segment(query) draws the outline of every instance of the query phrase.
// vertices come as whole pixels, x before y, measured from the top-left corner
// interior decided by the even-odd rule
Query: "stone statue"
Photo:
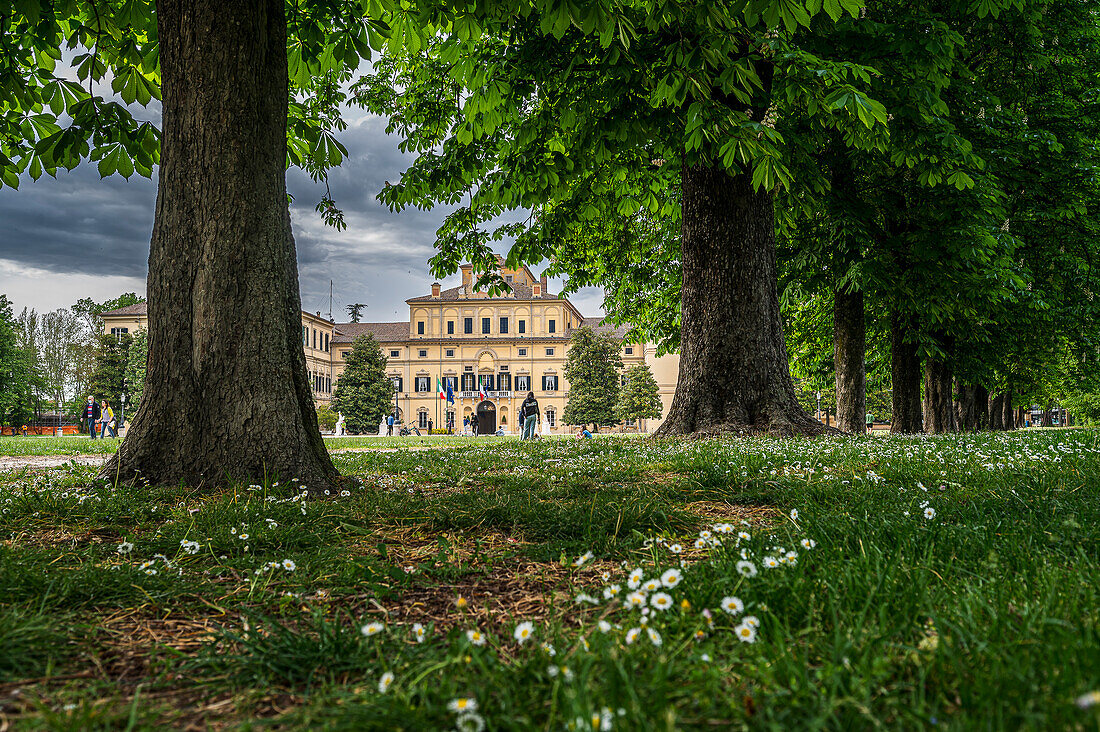
[[[346,435],[345,426],[345,419],[343,413],[338,413],[338,419],[336,423],[335,430],[336,436],[342,437]]]
[[[387,436],[387,420],[384,416],[379,426],[378,436]]]

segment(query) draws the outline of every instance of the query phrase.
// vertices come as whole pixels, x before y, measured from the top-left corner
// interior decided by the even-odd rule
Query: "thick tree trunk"
[[[1007,430],[1012,430],[1016,428],[1015,421],[1015,412],[1013,406],[1013,396],[1011,391],[1006,391],[1002,405],[1003,412],[1002,419],[1002,429]]]
[[[1005,396],[1003,393],[998,393],[993,396],[989,403],[989,429],[995,431],[1003,430],[1003,407]]]
[[[837,412],[837,426],[842,431],[852,433],[862,433],[866,431],[865,418],[866,414],[865,327],[864,298],[862,291],[843,292],[838,289],[834,295],[834,348]]]
[[[1042,414],[1042,418],[1041,425],[1044,427],[1052,427],[1052,403],[1048,403]]]
[[[975,429],[980,431],[988,428],[989,422],[989,394],[987,388],[979,384],[974,387],[975,414],[976,422]]]
[[[792,434],[819,434],[828,430],[802,410],[796,399],[779,313],[774,235],[773,202],[770,193],[753,191],[749,174],[733,176],[720,169],[698,166],[684,168],[682,179],[682,267],[683,271],[679,379],[669,414],[657,433],[657,437],[694,433],[708,434],[744,430]]]
[[[945,358],[931,358],[926,361],[924,371],[924,410],[925,430],[930,433],[940,434],[952,432],[956,430],[952,396],[953,372],[950,360],[950,343],[946,347],[949,352]]]
[[[960,380],[957,382],[956,425],[958,430],[971,432],[979,430],[978,412],[976,398],[976,387]]]
[[[921,362],[918,351],[918,344],[909,340],[910,332],[906,318],[895,312],[891,315],[891,362],[892,384],[892,411],[891,434],[917,433],[923,431],[921,405]]]
[[[1026,407],[1017,407],[1015,411],[1015,425],[1018,430],[1024,427],[1026,411]]]
[[[157,0],[163,99],[162,155],[148,278],[149,328],[147,377],[143,404],[116,456],[102,474],[162,484],[184,482],[191,485],[296,478],[314,490],[330,485],[337,475],[320,436],[302,349],[297,266],[285,188],[286,125],[288,89],[284,0]]]

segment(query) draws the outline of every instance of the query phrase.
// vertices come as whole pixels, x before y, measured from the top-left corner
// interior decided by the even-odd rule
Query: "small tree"
[[[148,353],[148,338],[146,329],[139,329],[132,337],[129,350],[128,359],[125,371],[125,383],[128,396],[129,409],[135,413],[140,404],[143,397]]]
[[[124,389],[124,379],[129,360],[129,351],[132,338],[128,333],[119,336],[107,335],[99,335],[94,352],[95,365],[90,379],[89,390],[98,399],[108,399],[115,407]]]
[[[361,319],[362,311],[366,306],[365,304],[357,303],[346,306],[346,310],[352,323],[359,323]]]
[[[658,419],[662,416],[663,406],[659,396],[658,386],[650,368],[646,363],[632,365],[625,374],[626,382],[620,392],[620,397],[615,409],[618,419],[624,421],[642,419]]]
[[[334,430],[337,423],[338,418],[336,413],[328,403],[319,403],[316,407],[317,416],[319,428],[324,431],[330,432]]]
[[[332,402],[333,408],[344,415],[347,429],[353,432],[364,432],[368,429],[376,427],[391,410],[393,385],[385,373],[387,360],[373,336],[366,334],[356,338],[346,360],[346,368],[338,380]]]
[[[41,379],[36,375],[33,351],[23,342],[8,300],[5,295],[0,295],[0,425],[9,424],[16,429],[22,424],[33,419],[37,404],[37,393],[41,386]]]
[[[569,394],[562,418],[565,424],[575,425],[591,423],[602,424],[611,424],[616,421],[615,408],[619,395],[619,373],[622,368],[620,349],[621,343],[610,333],[598,333],[589,327],[583,327],[574,332],[564,368],[564,374],[569,383]]]

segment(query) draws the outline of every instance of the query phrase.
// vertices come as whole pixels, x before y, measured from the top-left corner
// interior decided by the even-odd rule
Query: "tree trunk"
[[[953,377],[951,365],[947,359],[927,359],[924,371],[924,408],[925,430],[930,433],[942,434],[955,431],[955,425],[952,392]]]
[[[104,467],[103,476],[192,485],[296,478],[315,491],[331,485],[337,475],[320,436],[302,349],[297,265],[285,187],[286,130],[288,89],[284,0],[158,0],[157,9],[163,96],[163,128],[157,204],[149,262],[148,291],[149,322],[147,380],[142,406],[116,456]]]
[[[958,430],[971,432],[979,430],[978,411],[976,397],[977,388],[959,379],[957,386],[958,398],[956,404],[956,426]]]
[[[843,292],[838,289],[834,295],[834,349],[837,413],[837,426],[842,432],[861,433],[866,431],[866,413],[865,326],[864,299],[862,291]]]
[[[681,349],[678,383],[668,416],[657,432],[658,437],[694,433],[708,434],[744,430],[792,434],[821,434],[828,429],[810,416],[798,404],[790,371],[778,305],[772,196],[765,191],[753,191],[749,174],[733,176],[722,170],[703,166],[685,167],[682,176],[682,270]]]
[[[1015,425],[1018,430],[1024,427],[1026,411],[1026,407],[1016,407],[1015,414]]]
[[[987,429],[989,424],[989,394],[987,389],[980,384],[974,387],[975,413],[976,424],[975,429],[979,431]]]
[[[1002,429],[1007,431],[1015,429],[1014,410],[1012,405],[1013,397],[1011,391],[1006,391],[1004,395],[1004,399],[1002,403]]]
[[[1052,403],[1048,403],[1042,414],[1042,418],[1041,425],[1044,427],[1053,427],[1051,410],[1052,408]]]
[[[891,317],[891,363],[892,385],[892,411],[891,434],[917,433],[923,431],[921,405],[921,363],[918,351],[918,344],[909,340],[910,331],[907,319],[895,311]]]
[[[995,431],[1003,430],[1003,413],[1004,393],[996,393],[989,403],[989,429]]]

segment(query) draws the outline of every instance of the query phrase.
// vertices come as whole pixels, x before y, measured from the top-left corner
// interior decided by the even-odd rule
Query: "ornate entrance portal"
[[[483,401],[478,404],[476,409],[478,430],[478,435],[494,434],[497,428],[497,417],[495,404],[490,401]]]

